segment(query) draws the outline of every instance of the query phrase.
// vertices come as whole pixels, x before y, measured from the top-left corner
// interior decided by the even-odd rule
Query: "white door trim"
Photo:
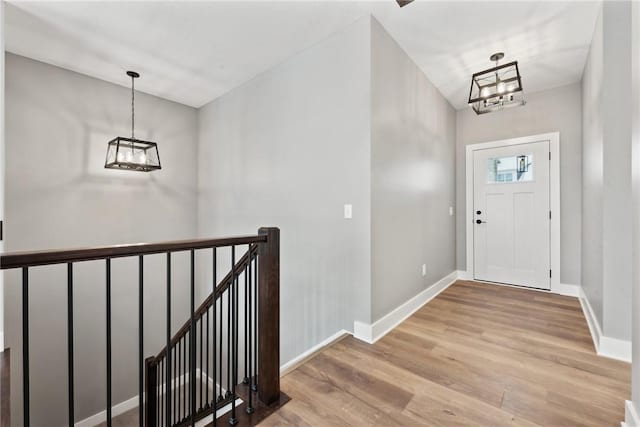
[[[517,145],[548,140],[551,154],[550,171],[550,207],[552,214],[550,226],[550,267],[552,271],[551,284],[551,292],[560,293],[560,181],[559,132],[547,133],[516,138],[466,145],[466,164],[465,168],[466,178],[466,210],[465,214],[466,228],[466,269],[469,280],[474,278],[474,250],[473,229],[471,225],[473,221],[473,153],[477,150]]]

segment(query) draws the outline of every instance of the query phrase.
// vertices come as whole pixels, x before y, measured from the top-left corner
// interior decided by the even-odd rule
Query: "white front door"
[[[473,219],[474,235],[474,278],[478,280],[510,284],[550,290],[550,181],[549,140],[531,143],[479,150],[474,151],[473,177],[474,187]]]

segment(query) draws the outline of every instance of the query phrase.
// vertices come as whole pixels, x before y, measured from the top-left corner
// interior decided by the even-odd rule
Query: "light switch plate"
[[[454,209],[451,205],[449,208],[449,215],[452,216],[454,215]]]
[[[344,218],[347,219],[352,219],[352,205],[350,204],[345,204],[344,207]]]
[[[423,264],[422,267],[422,276],[426,276],[426,264]]]

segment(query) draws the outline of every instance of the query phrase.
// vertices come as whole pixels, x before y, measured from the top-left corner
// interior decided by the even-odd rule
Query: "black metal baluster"
[[[171,419],[171,389],[170,385],[171,373],[171,355],[170,351],[171,345],[171,285],[172,276],[171,255],[170,251],[167,254],[167,268],[166,272],[167,276],[166,281],[166,349],[165,358],[167,362],[166,365],[166,375],[168,386],[166,386],[166,397],[165,395],[166,403],[166,415],[167,425]]]
[[[160,358],[157,363],[158,371],[158,389],[159,387],[158,396],[159,396],[157,404],[158,408],[158,416],[157,423],[158,427],[162,427],[162,420],[164,412],[162,404],[164,391],[164,387],[163,382],[164,372],[162,364],[162,359]]]
[[[219,314],[220,326],[219,325],[220,330],[220,334],[218,354],[219,362],[220,383],[218,393],[219,391],[218,401],[222,401],[224,399],[222,391],[223,377],[223,362],[222,358],[223,342],[223,306],[224,290],[220,296],[220,310]]]
[[[160,393],[160,425],[164,427],[164,403],[167,397],[167,383],[164,379],[164,363],[165,359],[160,360],[160,389],[164,389],[164,391]]]
[[[144,300],[143,293],[143,278],[144,274],[143,267],[143,257],[141,254],[139,257],[139,320],[138,318],[139,326],[139,400],[139,427],[144,427],[144,410],[143,399],[144,385],[143,387],[144,379],[144,348],[143,350],[144,342],[144,335],[143,324],[144,326],[143,313]]]
[[[198,411],[202,410],[203,404],[202,402],[203,398],[203,380],[204,376],[203,361],[203,347],[204,343],[203,338],[203,322],[204,318],[202,315],[199,320],[200,328],[200,337],[199,335],[200,341],[199,347],[200,359],[200,374],[199,389],[200,393],[199,398],[199,406]]]
[[[247,303],[244,309],[247,311],[248,337],[247,341],[248,345],[248,371],[249,369],[247,385],[248,402],[246,411],[249,415],[254,412],[251,386],[253,374],[252,369],[253,358],[252,351],[252,330],[253,332],[252,323],[252,283],[253,285],[252,267],[251,244],[249,247],[249,254],[248,271],[249,281],[246,298]]]
[[[249,380],[248,375],[248,337],[247,333],[248,329],[248,314],[247,310],[248,302],[248,273],[251,260],[251,245],[248,245],[248,249],[247,253],[248,257],[248,261],[247,265],[244,270],[244,333],[244,371],[243,384],[247,385]]]
[[[253,295],[254,301],[254,365],[253,374],[254,372],[253,384],[251,388],[252,391],[257,392],[258,382],[258,368],[257,364],[258,356],[258,297],[259,299],[258,290],[258,256],[256,256],[254,264],[254,293]]]
[[[190,317],[191,315],[190,328],[191,333],[190,340],[190,383],[191,395],[190,400],[191,406],[190,415],[191,425],[195,426],[196,398],[196,333],[197,335],[195,319],[195,252],[192,248],[190,252],[190,290],[191,294]]]
[[[30,423],[30,408],[29,375],[29,312],[28,301],[29,303],[28,289],[29,283],[28,268],[24,267],[22,270],[22,314],[23,350],[22,358],[23,366],[23,421],[25,427],[29,427]]]
[[[231,331],[233,350],[233,360],[232,373],[233,377],[231,386],[232,388],[231,396],[232,400],[231,405],[232,403],[231,415],[229,419],[229,424],[234,425],[238,422],[236,415],[236,389],[237,379],[238,357],[237,321],[238,317],[237,310],[238,306],[237,299],[237,280],[234,267],[235,267],[235,246],[232,246],[232,280],[231,284],[232,300],[232,307],[233,311]]]
[[[192,382],[191,379],[191,330],[189,330],[186,342],[187,350],[185,356],[186,367],[185,374],[185,380],[186,394],[187,398],[186,403],[185,414],[188,421],[191,414],[191,398],[192,400],[191,387]]]
[[[183,345],[183,420],[187,418],[188,414],[187,410],[188,410],[189,389],[187,387],[187,370],[188,366],[187,357],[187,352],[189,332],[188,331],[185,333],[185,337]]]
[[[209,380],[210,376],[209,363],[209,316],[210,307],[206,312],[206,330],[205,334],[206,338],[206,349],[205,353],[206,371],[205,402],[205,406],[207,409],[210,405],[209,396]]]
[[[67,314],[68,364],[68,421],[69,427],[74,427],[74,349],[73,316],[73,264],[68,262],[67,267]]]
[[[179,395],[177,399],[175,395],[179,390],[177,387],[175,378],[178,372],[176,368],[177,352],[178,346],[177,348],[177,342],[173,347],[173,371],[172,384],[172,388],[177,390],[173,392],[174,395],[172,399],[173,405],[172,421],[172,425],[175,424],[177,415],[176,403],[179,398]]]
[[[192,332],[189,330],[189,335],[187,343],[187,357],[186,361],[187,365],[187,369],[185,375],[185,379],[188,383],[187,392],[187,409],[186,407],[187,420],[191,420],[190,419],[192,412],[192,405],[191,407],[192,399],[192,384],[193,382],[191,376],[191,362],[192,364],[191,355],[191,350],[192,346],[191,337]]]
[[[217,427],[217,401],[216,403],[217,395],[217,365],[216,361],[217,349],[217,341],[216,337],[217,329],[217,300],[216,296],[217,280],[217,251],[215,247],[213,249],[213,265],[212,296],[212,323],[213,336],[212,339],[213,350],[212,348],[213,358],[212,362],[213,366],[213,400],[212,404],[213,408],[213,426]]]
[[[111,259],[107,257],[106,262],[106,361],[106,371],[107,379],[106,389],[107,399],[107,427],[111,427],[112,423],[112,404],[111,369]]]
[[[161,374],[162,370],[157,368],[161,368],[160,362],[158,359],[156,366],[156,375],[157,379],[156,383],[158,386],[156,387],[157,393],[157,398],[156,402],[157,420],[158,425],[159,425],[161,418],[162,411],[161,410],[162,387],[161,379]]]
[[[178,407],[177,411],[177,422],[180,422],[182,419],[182,402],[183,398],[182,381],[182,361],[183,363],[182,356],[182,348],[183,346],[181,337],[178,342],[178,366],[177,387],[178,391],[177,392]]]
[[[227,382],[227,390],[224,397],[229,397],[231,394],[231,337],[232,335],[230,331],[231,323],[232,290],[233,278],[227,289],[227,322],[226,326],[227,338],[227,376],[226,374]],[[233,268],[232,271],[233,274]]]

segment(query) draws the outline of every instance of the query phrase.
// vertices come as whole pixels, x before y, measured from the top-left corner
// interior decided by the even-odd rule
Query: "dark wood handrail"
[[[0,270],[27,267],[104,259],[152,254],[218,247],[259,243],[268,241],[266,235],[251,235],[247,236],[170,241],[155,243],[145,243],[105,246],[98,247],[56,250],[49,250],[25,252],[8,252],[0,255]]]
[[[216,287],[215,298],[211,293],[194,312],[194,318],[196,321],[201,319],[204,314],[212,305],[214,301],[228,289],[232,282],[232,272],[230,272],[222,279]],[[248,251],[237,261],[233,269],[233,272],[236,277],[245,269],[249,262],[249,252],[253,258],[257,255],[258,247],[257,245],[251,245],[250,252]],[[190,329],[191,322],[188,319],[182,326],[173,337],[170,342],[170,346],[173,348],[179,340],[183,338]],[[166,346],[154,357],[156,362],[164,357],[166,353]]]

